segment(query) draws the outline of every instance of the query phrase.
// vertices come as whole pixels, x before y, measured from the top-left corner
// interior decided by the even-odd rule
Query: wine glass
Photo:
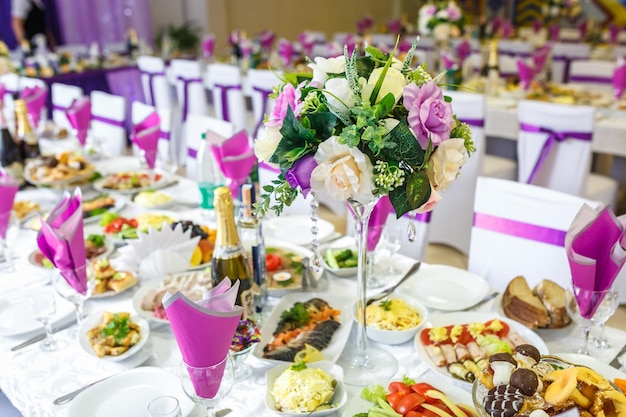
[[[234,370],[234,375],[235,379],[240,380],[244,380],[249,377],[252,373],[252,369],[246,362],[252,351],[256,346],[256,344],[250,344],[249,346],[240,351],[229,350],[233,364]]]
[[[584,345],[574,350],[574,352],[589,355],[589,333],[592,325],[596,324],[605,323],[612,314],[616,311],[617,305],[617,291],[611,288],[604,290],[586,290],[572,284],[566,291],[566,299],[565,305],[568,313],[576,323],[580,326],[584,341]],[[596,305],[598,306],[594,311]]]
[[[596,320],[596,317],[593,318],[594,324],[595,327],[599,328],[599,332],[598,336],[593,339],[593,343],[596,348],[603,349],[609,349],[613,347],[613,346],[604,335],[604,331],[606,326],[606,322],[615,312],[619,304],[618,295],[618,291],[613,288],[612,295],[616,300],[612,300],[611,304],[612,310],[608,315],[601,317],[601,320]]]
[[[56,312],[56,303],[54,295],[49,287],[45,287],[37,290],[33,290],[28,299],[29,308],[34,318],[43,324],[46,333],[46,337],[40,345],[40,349],[45,352],[51,352],[59,350],[60,347],[54,337],[51,326],[51,320]]]
[[[215,417],[215,407],[222,399],[226,397],[231,390],[234,384],[234,367],[230,356],[228,353],[223,360],[213,366],[195,367],[188,365],[183,361],[181,361],[180,372],[181,385],[186,395],[197,404],[206,407],[207,413],[207,417]]]
[[[154,398],[148,405],[147,412],[148,417],[181,417],[182,415],[178,399],[172,396],[165,395]]]
[[[11,247],[12,249],[13,243],[19,234],[20,222],[16,212],[12,210],[7,214],[8,218],[7,227],[3,237],[1,232],[0,235],[0,244],[2,248],[3,260],[4,268],[6,272],[15,272],[15,267]]]
[[[84,317],[83,312],[83,307],[84,303],[92,294],[95,284],[95,274],[88,261],[82,268],[78,268],[75,270],[63,270],[55,269],[53,276],[53,286],[59,295],[74,305],[77,323],[75,330],[76,333]],[[68,283],[65,276],[70,276],[82,273],[81,269],[86,271],[87,282],[85,294],[80,292]]]
[[[404,234],[400,227],[396,226],[387,225],[384,230],[382,235],[381,242],[382,247],[386,249],[389,252],[390,264],[388,273],[393,275],[401,272],[396,268],[395,263],[393,260],[394,255],[401,249],[402,239]]]

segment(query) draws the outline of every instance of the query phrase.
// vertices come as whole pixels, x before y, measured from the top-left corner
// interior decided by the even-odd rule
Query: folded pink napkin
[[[407,37],[402,37],[398,45],[398,51],[401,53],[407,53],[410,49],[412,45],[412,41]]]
[[[448,54],[444,52],[443,54],[442,52],[442,61],[446,70],[449,70],[458,69],[458,65],[456,61],[453,57]]]
[[[6,93],[6,88],[4,84],[2,83],[0,83],[0,101],[4,102],[4,97]]]
[[[537,49],[533,52],[532,56],[535,72],[536,73],[540,73],[544,68],[548,58],[550,51],[550,45],[548,44]]]
[[[208,58],[212,58],[214,49],[215,43],[215,37],[213,34],[209,34],[203,39],[202,44],[204,57],[208,59]]]
[[[203,300],[196,302],[190,300],[178,291],[172,295],[167,292],[164,296],[162,302],[173,333],[185,363],[194,367],[202,367],[213,366],[220,363],[228,354],[233,338],[243,311],[242,307],[235,305],[239,284],[239,280],[231,287],[229,278],[225,278],[214,290],[205,295]],[[208,378],[196,378],[194,373],[189,373],[197,395],[204,398],[213,398],[218,391],[224,367],[215,368],[215,374]]]
[[[131,135],[131,141],[137,145],[143,152],[146,163],[151,170],[155,168],[158,151],[158,143],[160,135],[160,118],[157,112],[155,111],[148,115],[145,119],[138,124],[134,126]]]
[[[521,85],[524,90],[528,90],[535,74],[534,68],[529,65],[522,59],[518,59],[517,62],[518,73]]]
[[[390,211],[391,213],[392,206],[388,196],[386,195],[381,197],[373,209],[368,224],[367,247],[368,252],[374,251],[379,241]]]
[[[616,218],[607,206],[596,210],[585,204],[581,208],[570,226],[565,238],[565,247],[572,276],[572,283],[575,288],[575,294],[581,315],[588,319],[592,317],[602,301],[602,297],[594,296],[593,291],[605,291],[610,289],[617,275],[626,261],[626,214]]]
[[[503,22],[503,19],[499,17],[496,16],[492,21],[492,32],[493,34],[497,34],[499,31]]]
[[[588,28],[588,22],[589,21],[585,20],[578,24],[578,30],[580,35],[580,39],[584,41],[586,38],[586,36]]]
[[[80,189],[76,188],[72,196],[66,191],[61,201],[54,207],[45,221],[40,217],[41,229],[38,233],[37,240],[38,247],[42,253],[59,271],[70,286],[83,295],[87,293],[87,282],[86,259],[83,225],[82,196]]]
[[[292,60],[294,51],[294,47],[292,43],[287,40],[288,39],[281,38],[278,43],[278,53],[282,60],[284,65],[287,67],[291,65]]]
[[[210,148],[217,164],[224,176],[229,179],[229,186],[233,196],[237,196],[239,188],[245,182],[257,160],[250,142],[248,135],[244,129],[234,135],[230,138],[224,139],[213,132],[207,132],[207,141],[211,144]]]
[[[533,22],[533,31],[536,35],[541,30],[542,26],[542,21],[538,19],[535,19]]]
[[[615,98],[619,100],[622,96],[626,88],[626,64],[622,64],[615,69],[612,77],[613,89],[614,94]]]
[[[352,35],[353,34],[348,34],[344,39],[344,44],[347,48],[349,56],[350,54],[351,56],[356,46],[357,39],[356,36]]]
[[[303,52],[305,56],[310,56],[314,45],[315,45],[316,40],[315,35],[311,33],[306,31],[301,33],[298,36],[298,40],[301,45],[303,49]]]
[[[34,129],[39,125],[42,109],[44,108],[47,98],[47,89],[38,86],[33,87],[25,87],[21,93],[20,98],[24,100],[26,105],[28,115],[33,126]]]
[[[243,58],[250,58],[251,53],[253,48],[253,42],[249,39],[245,38],[247,39],[243,39],[240,43],[240,47],[242,54]]]
[[[86,142],[89,127],[91,119],[91,106],[89,97],[85,96],[74,100],[70,106],[65,112],[67,118],[71,125],[76,131],[77,138],[82,146],[84,146]]]
[[[508,39],[513,37],[515,33],[515,29],[513,25],[509,20],[504,20],[506,21],[503,21],[500,28],[500,32],[503,39]]]
[[[388,32],[392,34],[399,34],[402,30],[402,20],[400,19],[396,19],[388,21],[387,26]]]
[[[258,39],[260,43],[263,50],[267,52],[269,52],[272,48],[275,38],[275,34],[273,31],[269,30],[264,30],[259,34]]]
[[[559,40],[560,28],[558,25],[559,24],[554,24],[549,27],[549,34],[550,40],[554,41],[558,41]]]
[[[609,26],[608,30],[609,36],[609,41],[612,45],[613,44],[617,43],[618,37],[621,30],[621,27],[615,24],[616,23],[611,23]]]
[[[463,62],[471,55],[472,49],[470,42],[466,39],[464,39],[457,45],[456,50],[457,56],[458,56],[461,63]]]
[[[5,239],[11,212],[13,207],[15,196],[19,189],[19,185],[10,174],[0,169],[0,238]]]

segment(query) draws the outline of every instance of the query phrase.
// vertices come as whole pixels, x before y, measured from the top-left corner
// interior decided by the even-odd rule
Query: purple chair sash
[[[65,111],[69,108],[58,104],[53,104],[52,108],[55,110]]]
[[[474,217],[473,226],[480,229],[487,230],[499,233],[535,241],[563,247],[565,239],[566,231],[546,227],[504,218],[482,213],[474,213]]]
[[[574,75],[569,77],[569,82],[587,82],[598,83],[611,84],[612,82],[612,77],[590,76],[578,76]]]
[[[123,121],[120,121],[112,119],[103,116],[93,115],[92,113],[91,120],[93,121],[97,121],[114,126],[120,127],[124,127],[125,126]]]
[[[508,56],[512,57],[527,58],[531,57],[531,53],[527,52],[519,52],[507,50],[502,50],[498,51],[499,56],[500,55]]]
[[[197,157],[197,150],[192,148],[188,148],[187,153],[187,155],[191,158],[196,159]]]
[[[539,126],[524,123],[520,123],[520,130],[532,133],[547,133],[548,137],[545,142],[542,148],[539,156],[526,183],[532,183],[535,177],[544,163],[549,153],[555,142],[561,142],[567,139],[574,139],[588,141],[592,141],[592,132],[586,132],[556,131]]]
[[[159,138],[168,141],[170,140],[170,132],[160,131],[160,133]]]
[[[182,117],[183,123],[186,119],[188,114],[188,88],[189,84],[197,82],[202,83],[202,78],[185,78],[182,76],[178,76],[176,80],[182,81],[183,85],[183,98]]]
[[[214,87],[220,89],[221,100],[222,106],[222,119],[226,121],[230,121],[229,109],[228,102],[228,92],[232,89],[237,90],[241,90],[241,85],[230,85],[214,84]]]
[[[577,57],[572,57],[565,55],[554,55],[552,58],[553,61],[560,61],[564,62],[563,81],[564,82],[568,82],[569,80],[569,75],[572,61],[579,60],[586,60],[589,58]]]
[[[272,90],[267,90],[253,85],[253,90],[261,93],[262,97],[262,102],[261,115],[255,127],[254,133],[254,137],[257,138],[259,129],[263,126],[264,117],[267,111],[267,103],[269,95],[272,93]]]
[[[432,211],[424,213],[419,213],[415,215],[414,219],[422,223],[430,223],[432,212]]]
[[[281,173],[281,170],[278,168],[273,167],[269,165],[264,162],[259,162],[258,165],[258,167],[268,171],[273,172],[279,174]]]
[[[483,119],[458,119],[463,123],[465,123],[470,126],[474,127],[478,127],[483,128],[485,124],[485,120]]]
[[[154,94],[153,79],[156,76],[165,76],[165,74],[163,71],[159,72],[140,71],[142,75],[144,75],[148,76],[148,83],[150,95],[150,101],[152,102],[148,103],[153,106],[156,106]]]

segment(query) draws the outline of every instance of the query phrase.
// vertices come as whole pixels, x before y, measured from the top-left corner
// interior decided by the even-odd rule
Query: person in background
[[[33,48],[32,41],[33,37],[38,34],[44,34],[48,41],[48,47],[53,51],[56,44],[53,34],[47,27],[45,9],[41,0],[12,0],[11,6],[12,26],[18,45],[21,45],[24,40],[27,40]]]

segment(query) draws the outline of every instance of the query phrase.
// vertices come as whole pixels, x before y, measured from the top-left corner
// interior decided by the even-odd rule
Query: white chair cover
[[[613,89],[612,78],[615,67],[614,61],[592,60],[574,60],[570,66],[570,74],[568,83],[578,85],[584,87],[591,87],[596,91],[600,91],[610,93]]]
[[[598,196],[603,196],[602,202],[614,207],[617,187],[616,181],[596,174],[590,175],[591,161],[591,141],[595,118],[593,107],[564,105],[531,101],[520,101],[518,108],[518,116],[520,127],[518,138],[518,177],[520,182],[528,182],[567,193],[596,200]],[[542,163],[539,158],[544,158]]]
[[[588,60],[591,54],[591,45],[586,43],[570,43],[556,42],[552,45],[551,68],[551,80],[555,83],[560,84],[568,82],[569,78],[571,63],[576,60]]]
[[[202,135],[208,130],[210,130],[225,138],[229,138],[236,132],[233,124],[229,122],[205,115],[189,114],[186,125],[185,133],[186,151],[186,176],[191,179],[196,180],[197,176],[197,163],[196,159]]]
[[[471,48],[471,52],[464,65],[463,70],[463,76],[468,78],[473,76],[473,74],[481,71],[483,66],[484,60],[483,54],[481,50],[481,46],[479,40],[472,38],[468,39],[464,38],[455,38],[450,40],[451,47],[455,50],[461,42],[465,41],[469,42]]]
[[[568,42],[573,43],[578,42],[582,42],[581,34],[578,28],[571,28],[573,27],[565,28],[564,27],[559,29],[559,40],[562,42]]]
[[[390,51],[394,47],[396,40],[396,35],[388,33],[374,33],[369,35],[369,44],[370,44],[376,47],[380,47],[382,46]]]
[[[201,63],[197,61],[178,59],[173,59],[170,64],[170,68],[173,74],[176,78],[176,86],[178,101],[181,108],[181,118],[183,125],[189,114],[197,114],[204,115],[208,114],[208,107],[204,84],[203,73],[203,69]]]
[[[518,74],[517,63],[517,59],[526,59],[530,57],[534,47],[529,42],[514,40],[500,40],[498,43],[498,63],[500,75],[502,77],[514,76]]]
[[[65,113],[75,99],[77,99],[83,96],[83,91],[80,87],[76,86],[59,83],[53,83],[51,86],[51,92],[53,111],[52,117],[55,124],[60,127],[68,129],[73,129],[67,118]]]
[[[545,278],[551,279],[560,285],[566,287],[572,279],[564,245],[565,234],[578,211],[584,202],[596,208],[600,203],[545,188],[517,182],[491,178],[479,177],[477,181],[474,209],[474,225],[472,231],[468,265],[468,270],[485,278],[494,289],[503,291],[514,276],[523,275],[532,287]]]
[[[149,115],[155,111],[158,113],[160,120],[160,132],[158,144],[158,148],[159,160],[170,160],[176,149],[172,149],[171,138],[171,112],[168,110],[158,110],[154,107],[138,101],[133,101],[131,109],[131,118],[133,126],[141,122]],[[140,152],[136,145],[132,144],[134,154],[139,156]]]
[[[263,127],[263,121],[265,116],[270,114],[274,105],[274,100],[270,100],[269,96],[273,91],[274,87],[278,86],[281,82],[278,77],[279,74],[269,70],[264,70],[250,69],[247,75],[247,82],[249,90],[249,96],[251,97],[252,109],[254,116],[255,126],[251,136],[256,139]]]
[[[426,67],[430,72],[436,71],[437,49],[433,38],[421,37],[419,41],[415,50],[415,54],[418,58],[418,63],[426,62]]]
[[[451,96],[454,111],[458,118],[468,124],[472,132],[472,137],[476,150],[462,168],[459,177],[441,193],[442,198],[433,210],[430,224],[429,241],[433,243],[445,243],[466,254],[468,254],[473,217],[474,193],[477,177],[481,174],[485,159],[485,136],[484,131],[485,103],[483,95],[463,92],[446,91],[445,95]]]
[[[110,94],[99,91],[92,91],[90,95],[92,116],[91,125],[91,135],[98,139],[103,148],[104,154],[115,155],[120,155],[125,153],[127,143],[127,139],[125,123],[126,119],[126,106],[124,97]]]
[[[235,127],[236,131],[247,128],[247,114],[242,87],[242,76],[239,67],[226,64],[209,64],[207,67],[207,79],[213,95],[213,100],[216,117],[225,121],[231,122]]]
[[[173,104],[170,93],[170,88],[166,76],[166,71],[164,62],[160,57],[146,56],[140,56],[137,60],[138,67],[141,73],[142,85],[144,94],[147,104],[151,105],[159,109],[165,109],[172,110]]]
[[[0,76],[0,84],[4,85],[6,92],[2,98],[3,102],[5,116],[7,120],[10,124],[15,119],[14,110],[13,95],[20,93],[20,76],[14,73],[8,73]]]

